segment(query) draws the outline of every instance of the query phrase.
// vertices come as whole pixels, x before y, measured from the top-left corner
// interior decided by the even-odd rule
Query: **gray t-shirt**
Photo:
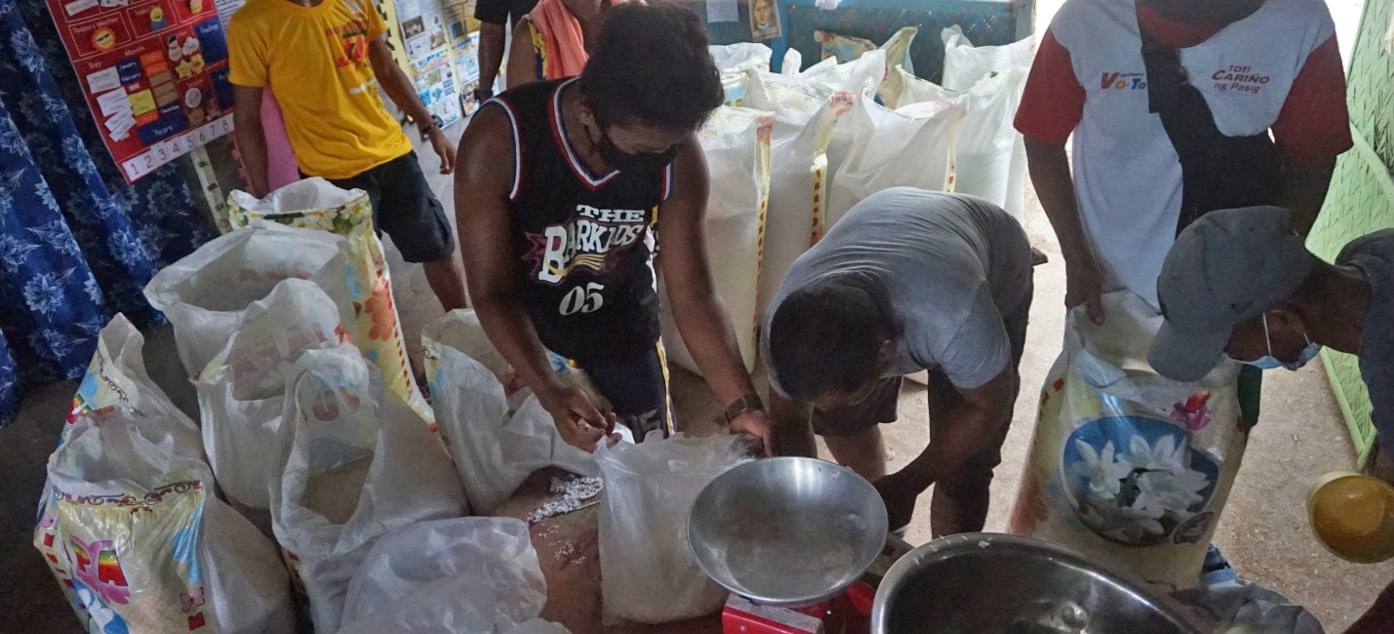
[[[1359,238],[1346,245],[1336,259],[1336,264],[1355,266],[1368,277],[1371,287],[1371,296],[1362,337],[1359,365],[1372,402],[1372,420],[1382,447],[1387,451],[1394,452],[1394,229],[1376,232]]]
[[[1011,362],[1011,347],[1002,319],[1029,308],[1031,285],[1030,243],[1016,220],[991,203],[969,196],[897,187],[867,197],[849,211],[815,246],[798,258],[787,273],[762,321],[765,333],[782,300],[797,289],[830,276],[854,273],[883,284],[898,326],[898,353],[886,376],[897,376],[939,367],[958,388],[978,388],[997,376]],[[771,383],[779,385],[771,370]]]

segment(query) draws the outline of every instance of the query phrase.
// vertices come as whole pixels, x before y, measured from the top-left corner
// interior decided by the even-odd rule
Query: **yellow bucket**
[[[1378,479],[1347,471],[1339,471],[1326,474],[1317,480],[1309,490],[1307,505],[1310,525],[1316,538],[1329,551],[1340,558],[1357,563],[1378,563],[1394,557],[1394,487]]]

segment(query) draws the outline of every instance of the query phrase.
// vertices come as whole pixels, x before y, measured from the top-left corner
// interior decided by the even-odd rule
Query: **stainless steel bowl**
[[[1173,600],[1152,595],[1138,583],[1106,570],[1070,550],[1041,540],[1009,535],[977,533],[945,537],[920,547],[898,560],[881,583],[875,598],[872,617],[872,634],[966,633],[983,634],[1085,634],[1117,632],[1132,634],[1198,634],[1204,630]]]
[[[755,461],[736,467],[714,480],[700,493],[692,509],[688,525],[689,540],[698,565],[712,579],[729,590],[760,604],[789,607],[809,605],[831,598],[859,579],[884,546],[887,530],[887,515],[882,499],[869,482],[844,467],[812,458],[782,457]]]

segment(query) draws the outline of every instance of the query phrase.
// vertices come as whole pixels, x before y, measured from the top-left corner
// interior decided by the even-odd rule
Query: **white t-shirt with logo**
[[[1028,138],[1059,143],[1073,130],[1073,172],[1083,226],[1105,279],[1105,291],[1126,287],[1156,305],[1156,278],[1176,233],[1182,197],[1182,172],[1178,157],[1158,115],[1149,111],[1146,69],[1141,53],[1138,8],[1133,0],[1068,0],[1059,11],[1043,41],[1017,119],[1017,126]],[[1191,82],[1206,98],[1220,132],[1230,136],[1252,136],[1276,127],[1296,82],[1314,51],[1328,47],[1335,52],[1334,25],[1322,0],[1269,0],[1253,14],[1220,30],[1195,46],[1180,49],[1180,60]],[[1331,101],[1333,122],[1321,121],[1321,126],[1345,131],[1344,143],[1312,152],[1333,156],[1349,146],[1343,83],[1336,53],[1336,79],[1324,78],[1325,86],[1336,82],[1335,94],[1316,99]],[[1310,127],[1312,117],[1328,118],[1323,112],[1292,125]]]

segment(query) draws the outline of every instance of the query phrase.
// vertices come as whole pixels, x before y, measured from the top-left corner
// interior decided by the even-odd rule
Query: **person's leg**
[[[885,476],[887,458],[884,440],[878,425],[874,425],[852,436],[825,436],[824,440],[836,461],[869,481],[873,482]]]
[[[468,307],[468,302],[462,265],[455,253],[455,240],[440,202],[431,190],[419,165],[416,154],[412,152],[383,166],[380,183],[382,189],[381,208],[374,208],[375,223],[390,236],[406,261],[422,264],[428,282],[446,311]]]
[[[886,471],[886,451],[884,441],[879,428],[880,424],[894,422],[897,418],[897,404],[903,379],[899,377],[880,380],[877,386],[862,402],[831,412],[814,411],[812,418],[813,431],[823,438],[836,461],[869,480],[874,481],[884,476]]]
[[[1248,365],[1243,365],[1240,370],[1237,383],[1237,391],[1240,413],[1246,429],[1252,429],[1259,421],[1262,386],[1262,370],[1256,367]]]
[[[585,370],[601,395],[610,401],[615,415],[634,432],[636,441],[642,441],[650,431],[661,430],[665,438],[675,432],[669,392],[669,378],[661,342],[656,342],[651,350],[628,358],[577,360],[577,365]]]
[[[935,483],[931,503],[931,529],[933,537],[960,533],[981,531],[984,527],[990,503],[990,486],[995,468],[1001,461],[1001,448],[1010,427],[1011,417],[1010,413],[1000,422],[995,435],[988,446],[976,454],[955,473]],[[931,439],[941,432],[946,417],[942,414],[961,402],[961,397],[946,375],[938,371],[930,371],[929,400]],[[1011,400],[1014,404],[1020,388],[1019,365],[1024,351],[1029,303],[1004,321],[1012,351],[1012,367],[1015,377]]]

